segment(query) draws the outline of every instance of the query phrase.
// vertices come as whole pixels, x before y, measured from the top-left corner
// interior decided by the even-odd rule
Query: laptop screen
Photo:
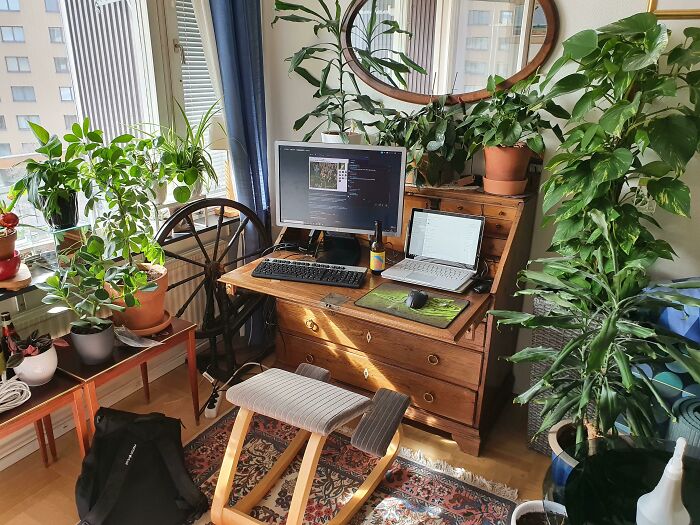
[[[419,210],[414,208],[407,252],[408,257],[434,260],[467,266],[472,269],[476,268],[477,259],[480,246],[484,221],[483,217],[471,216],[427,210]]]

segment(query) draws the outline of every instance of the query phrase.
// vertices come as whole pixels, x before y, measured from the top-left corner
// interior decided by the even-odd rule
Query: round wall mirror
[[[498,75],[506,79],[506,87],[529,76],[541,66],[550,54],[557,39],[559,17],[553,0],[355,0],[347,11],[343,24],[345,55],[356,75],[376,90],[393,98],[417,104],[427,104],[435,96],[449,94],[449,103],[470,102],[489,97],[485,88],[489,75]]]

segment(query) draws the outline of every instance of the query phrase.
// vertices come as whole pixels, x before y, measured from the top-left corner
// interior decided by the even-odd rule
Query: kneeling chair
[[[362,414],[362,418],[352,436],[351,445],[381,459],[349,500],[327,525],[339,525],[347,523],[371,495],[391,465],[398,451],[400,439],[400,423],[409,403],[408,396],[386,389],[380,389],[371,400],[363,396],[329,384],[330,374],[327,370],[303,363],[294,374],[280,369],[270,369],[229,389],[226,394],[227,401],[240,407],[225,454],[212,503],[211,518],[215,525],[259,525],[261,522],[249,516],[251,509],[260,502],[282,475],[308,440],[286,520],[286,525],[301,525],[316,470],[325,441],[333,431]],[[297,434],[269,471],[248,494],[243,497],[232,507],[227,507],[237,466],[252,417],[256,412],[299,428]]]

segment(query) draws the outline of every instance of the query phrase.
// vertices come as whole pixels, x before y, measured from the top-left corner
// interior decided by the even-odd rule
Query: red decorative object
[[[21,259],[19,253],[16,249],[13,256],[7,259],[0,260],[0,281],[8,280],[15,276],[18,272],[20,267]]]

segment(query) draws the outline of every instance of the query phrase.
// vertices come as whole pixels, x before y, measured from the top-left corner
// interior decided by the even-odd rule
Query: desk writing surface
[[[259,278],[251,276],[252,272],[259,263],[259,259],[227,273],[220,278],[221,282],[232,288],[228,293],[233,293],[237,289],[247,290],[314,307],[324,307],[331,311],[385,326],[424,336],[449,342],[454,342],[465,332],[482,321],[491,305],[491,295],[470,292],[465,294],[453,294],[439,290],[403,283],[409,287],[469,300],[471,304],[445,329],[437,328],[355,305],[354,302],[384,282],[396,282],[368,273],[362,288],[356,289],[332,286]],[[347,301],[337,306],[325,306],[322,300],[331,293],[347,297]],[[294,252],[279,251],[268,257],[281,257],[294,256]]]

